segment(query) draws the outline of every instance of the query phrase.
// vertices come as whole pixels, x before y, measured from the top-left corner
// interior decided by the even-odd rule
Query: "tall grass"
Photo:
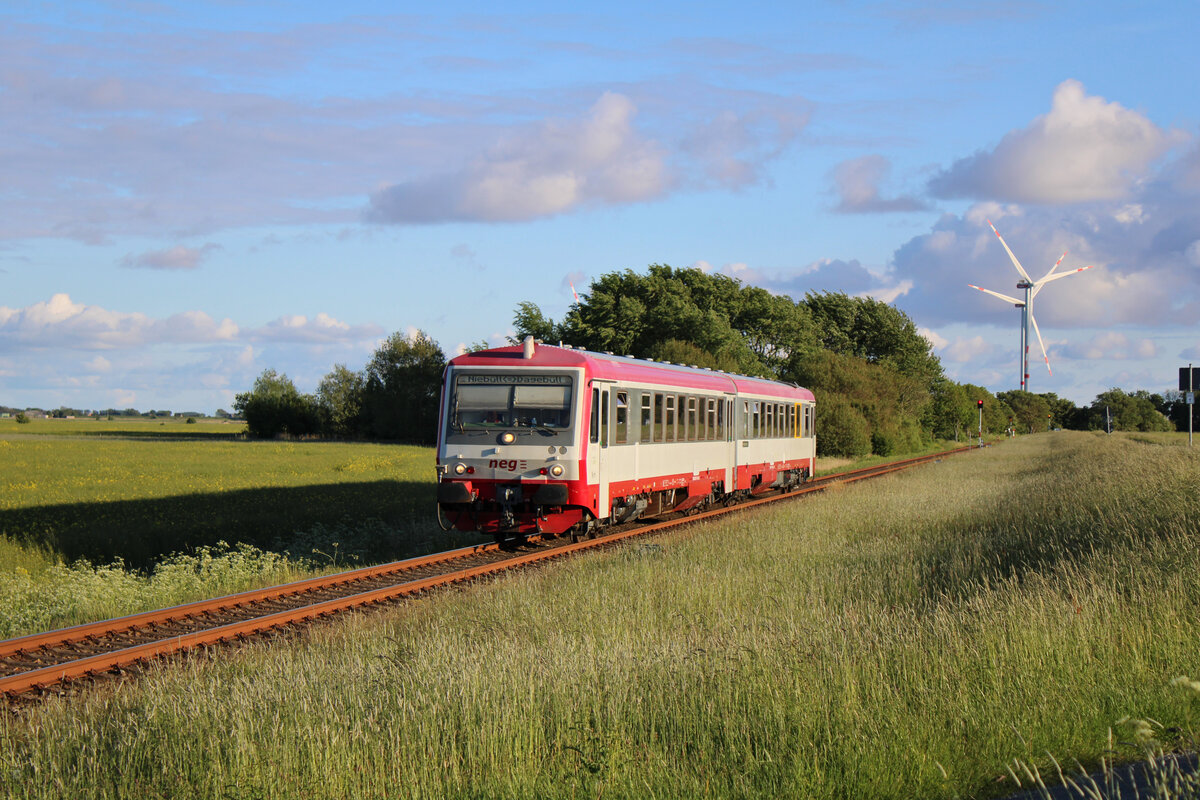
[[[1195,615],[1200,588],[1200,460],[1185,448],[1150,447],[1114,437],[1062,433],[1029,437],[875,482],[841,487],[825,494],[563,564],[315,630],[301,642],[252,645],[235,655],[163,666],[133,684],[56,701],[0,721],[0,788],[13,797],[679,797],[932,798],[1000,796],[1014,790],[1014,760],[1050,775],[1050,752],[1066,763],[1099,764],[1110,746],[1107,732],[1123,717],[1154,720],[1188,742],[1200,700],[1170,679],[1199,671]]]
[[[311,571],[310,563],[243,544],[232,546],[222,542],[213,547],[204,547],[191,554],[177,554],[160,561],[148,574],[126,570],[120,562],[96,566],[83,561],[72,565],[53,564],[35,573],[18,566],[12,573],[0,574],[0,639],[61,628],[90,621],[117,617],[141,611],[173,606],[191,600],[222,596],[256,587],[295,580]]]

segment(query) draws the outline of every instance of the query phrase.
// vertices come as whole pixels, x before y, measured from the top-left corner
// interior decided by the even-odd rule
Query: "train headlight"
[[[501,443],[506,444],[512,444],[515,440],[515,434],[511,432],[504,432],[500,437]]]
[[[555,464],[550,467],[550,474],[554,477],[561,477],[564,473],[564,467],[560,464]]]
[[[453,470],[456,475],[462,475],[466,473],[467,469],[466,465],[460,462],[455,464]]]

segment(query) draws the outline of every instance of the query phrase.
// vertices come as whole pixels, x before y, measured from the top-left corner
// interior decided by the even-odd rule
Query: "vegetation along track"
[[[370,606],[512,569],[679,525],[843,483],[875,477],[972,449],[967,447],[820,477],[789,493],[774,492],[732,506],[653,522],[619,526],[598,537],[577,542],[531,537],[515,548],[486,544],[390,563],[64,629],[0,641],[0,691],[11,701],[49,695],[52,687],[82,679],[99,679],[163,656],[200,647],[240,641],[265,632],[295,626],[348,609]]]

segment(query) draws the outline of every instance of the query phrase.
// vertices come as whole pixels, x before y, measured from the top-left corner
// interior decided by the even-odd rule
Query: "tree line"
[[[985,435],[1067,428],[1131,430],[1170,430],[1187,421],[1182,397],[1110,389],[1083,409],[1053,394],[1016,391],[994,394],[980,386],[956,383],[945,376],[940,361],[908,315],[892,305],[871,298],[813,291],[797,302],[725,276],[655,264],[644,274],[629,270],[601,275],[559,322],[547,317],[534,302],[520,302],[514,312],[514,344],[529,334],[544,342],[703,367],[794,383],[811,389],[817,397],[818,453],[824,456],[889,455],[912,451],[937,439],[963,440],[976,434],[980,424],[978,401],[982,400],[982,428]],[[360,372],[339,364],[320,383],[314,395],[301,394],[287,377],[266,369],[250,391],[237,395],[234,408],[255,436],[310,435],[432,443],[436,436],[439,391],[446,358],[437,343],[421,331],[411,338],[397,332],[386,340]]]
[[[246,420],[248,432],[253,437],[270,438],[281,435],[402,441],[430,445],[436,437],[439,391],[446,359],[439,345],[422,331],[411,337],[398,332],[388,337],[377,349],[362,370],[354,371],[339,363],[320,381],[315,394],[302,394],[287,375],[268,368],[259,376],[250,390],[236,395],[233,407],[236,414]]]

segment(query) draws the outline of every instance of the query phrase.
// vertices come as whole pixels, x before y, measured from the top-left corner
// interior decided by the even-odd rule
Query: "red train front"
[[[476,530],[502,537],[537,532],[557,534],[588,531],[598,525],[710,504],[726,496],[797,484],[812,474],[815,464],[813,394],[793,386],[695,368],[537,344],[528,338],[524,345],[462,355],[448,364],[443,387],[438,442],[438,502],[441,519],[460,530]]]

